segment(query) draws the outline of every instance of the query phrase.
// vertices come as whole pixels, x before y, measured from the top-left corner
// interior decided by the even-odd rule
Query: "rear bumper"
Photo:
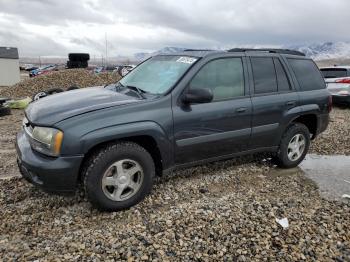
[[[332,100],[334,104],[350,104],[350,96],[346,96],[332,95]]]
[[[74,193],[76,189],[80,166],[83,156],[58,157],[59,158],[47,157],[32,150],[27,137],[23,131],[22,131],[17,134],[16,146],[17,154],[18,154],[17,161],[20,171],[23,177],[32,184],[41,188],[46,191],[56,193]]]

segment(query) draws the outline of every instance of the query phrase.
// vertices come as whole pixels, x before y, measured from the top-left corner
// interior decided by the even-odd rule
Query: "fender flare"
[[[80,139],[81,148],[83,153],[84,154],[88,153],[91,149],[100,144],[121,139],[124,139],[141,136],[148,136],[154,139],[157,145],[162,158],[163,168],[167,168],[172,163],[174,154],[172,144],[165,132],[160,125],[155,122],[151,121],[144,121],[140,122],[136,122],[105,127],[97,129],[83,135]]]

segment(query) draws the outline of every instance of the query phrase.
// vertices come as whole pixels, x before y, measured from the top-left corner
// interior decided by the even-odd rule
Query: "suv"
[[[92,204],[102,210],[114,211],[131,207],[141,201],[151,190],[154,176],[166,173],[176,168],[185,167],[246,154],[261,152],[272,152],[277,165],[286,168],[295,167],[304,159],[312,139],[327,128],[331,106],[331,99],[321,74],[314,62],[298,52],[289,50],[257,50],[234,49],[227,51],[199,51],[189,50],[178,54],[154,56],[142,63],[117,83],[104,87],[88,88],[70,91],[46,97],[30,104],[26,111],[22,129],[17,136],[18,164],[22,174],[27,180],[47,191],[69,193],[74,192],[79,184],[83,184],[87,197]]]
[[[345,104],[350,105],[350,66],[336,66],[332,67],[325,67],[320,69],[320,70],[324,77],[327,85],[327,89],[329,90],[332,95],[333,101],[334,103]]]

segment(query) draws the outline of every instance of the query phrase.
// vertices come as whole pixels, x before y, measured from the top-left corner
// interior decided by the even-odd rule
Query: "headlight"
[[[31,145],[33,149],[41,153],[51,156],[57,156],[60,154],[61,146],[63,139],[63,132],[59,130],[53,128],[43,127],[34,127],[32,134],[32,138]]]

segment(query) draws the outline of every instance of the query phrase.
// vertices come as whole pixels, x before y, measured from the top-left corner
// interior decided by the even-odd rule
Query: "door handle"
[[[296,101],[289,101],[285,103],[287,104],[285,105],[290,106],[294,106],[296,103]]]
[[[237,108],[236,111],[238,113],[242,113],[246,111],[248,109],[245,107],[240,107],[242,108]]]

